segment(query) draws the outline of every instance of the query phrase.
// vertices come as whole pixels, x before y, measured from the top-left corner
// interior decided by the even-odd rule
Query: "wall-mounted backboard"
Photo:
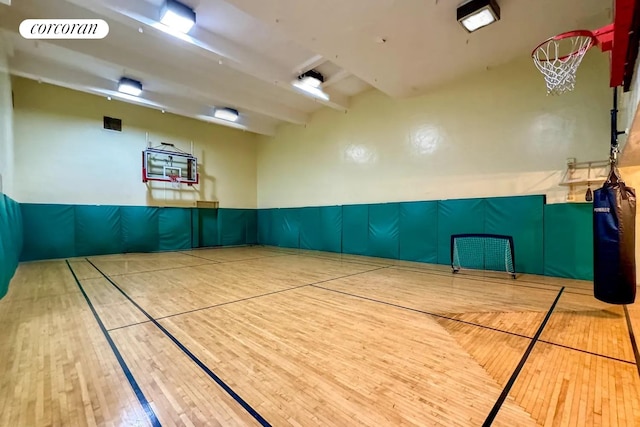
[[[175,148],[172,144],[162,143],[161,148],[147,148],[142,153],[142,176],[143,182],[154,181],[178,183],[183,183],[191,186],[199,183],[199,176],[197,166],[197,158],[190,154],[181,151]]]

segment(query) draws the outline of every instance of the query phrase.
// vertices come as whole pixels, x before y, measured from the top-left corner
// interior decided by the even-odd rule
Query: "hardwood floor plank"
[[[205,374],[168,338],[154,324],[147,323],[117,330],[110,333],[145,394],[153,402],[163,426],[195,425],[226,426],[244,426],[259,425],[248,413]]]
[[[640,378],[637,374],[633,365],[538,342],[514,385],[512,393],[514,400],[529,412],[540,425],[587,425],[592,426],[617,425],[640,425],[640,413],[636,409],[640,400]],[[578,417],[571,409],[571,405],[578,405]],[[504,421],[500,412],[496,420]],[[531,379],[535,379],[535,386],[531,385]],[[583,424],[577,424],[584,419]],[[534,395],[533,390],[539,391]]]
[[[13,281],[10,294],[0,301],[0,388],[0,426],[39,426],[60,425],[79,426],[102,425],[110,426],[125,425],[148,425],[148,420],[84,299],[63,261],[21,264]],[[33,296],[27,298],[30,290]]]
[[[431,317],[313,288],[302,288],[284,293],[166,319],[160,322],[197,354],[199,358],[217,367],[220,374],[232,387],[240,391],[252,404],[263,403],[263,415],[277,425],[284,425],[292,412],[301,425],[316,425],[318,420],[307,416],[306,410],[311,407],[319,420],[331,420],[332,425],[389,425],[415,422],[419,425],[479,425],[501,391],[499,384]],[[523,410],[508,402],[512,409],[509,425],[534,425],[531,419]],[[445,397],[436,390],[450,390]]]
[[[548,342],[555,343],[631,362],[635,361],[624,314],[623,307],[604,303],[597,300],[591,296],[570,294],[563,294],[540,339]]]

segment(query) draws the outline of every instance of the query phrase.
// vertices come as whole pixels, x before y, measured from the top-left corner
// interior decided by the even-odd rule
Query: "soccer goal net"
[[[487,234],[459,234],[451,236],[451,264],[453,272],[456,273],[462,269],[476,269],[505,272],[509,273],[515,280],[516,277],[513,238],[510,236]]]

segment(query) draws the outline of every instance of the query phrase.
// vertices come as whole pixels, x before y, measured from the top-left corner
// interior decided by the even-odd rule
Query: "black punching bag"
[[[636,204],[635,189],[626,186],[621,179],[615,166],[613,166],[608,179],[602,187],[594,192],[593,204],[594,264],[594,296],[599,300],[613,304],[631,304],[635,302],[636,288],[635,243],[635,226]]]

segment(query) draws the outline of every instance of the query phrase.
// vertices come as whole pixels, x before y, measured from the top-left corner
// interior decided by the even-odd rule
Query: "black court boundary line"
[[[206,258],[188,253],[184,252],[179,252],[177,251],[174,253],[184,255],[196,258],[213,262],[217,262],[217,261]]]
[[[591,295],[590,290],[581,288],[563,285],[556,285],[533,281],[521,280],[513,280],[513,282],[493,277],[486,277],[475,275],[467,275],[463,274],[458,276],[460,278],[488,283],[498,284],[519,287],[524,287],[546,291],[557,292],[561,286],[567,289],[571,289],[584,291],[586,293],[565,291],[565,293],[569,293],[579,295]],[[410,267],[394,265],[393,268],[403,271],[407,271],[419,273],[436,275],[446,277],[451,276],[447,272],[435,269],[425,268]],[[527,283],[541,286],[552,287],[552,289],[549,289],[533,286],[522,285],[521,283]]]
[[[156,272],[161,271],[167,271],[181,269],[209,266],[222,265],[232,263],[262,259],[269,258],[274,258],[279,256],[266,256],[264,257],[250,258],[238,260],[222,261],[217,261],[206,259],[207,258],[195,257],[197,258],[205,260],[210,262],[205,263],[186,266],[165,268],[160,269],[139,271],[127,273],[110,274],[109,277],[119,277],[140,274]]]
[[[635,361],[639,377],[640,375],[640,353],[634,333],[630,317],[627,306],[624,304],[624,309],[627,325],[632,346],[635,358]]]
[[[118,330],[123,329],[130,327],[136,326],[148,323],[150,323],[150,321],[148,320],[146,321],[138,322],[131,324],[120,326],[109,329],[107,330],[110,332]]]
[[[309,286],[324,290],[349,296],[364,300],[381,304],[413,312],[461,323],[510,335],[530,340],[533,338],[520,334],[495,328],[492,327],[454,318],[440,314],[434,313],[389,302],[368,297],[328,288],[314,284],[309,285]],[[386,266],[381,268],[387,268]]]
[[[500,329],[489,326],[463,320],[443,315],[409,307],[372,298],[333,289],[323,287],[316,284],[310,284],[309,286],[366,300],[410,311],[444,319],[472,326],[522,338],[529,340],[534,339],[531,337],[513,332]],[[538,340],[539,342],[591,355],[608,359],[614,361],[629,364],[635,364],[635,363],[627,360],[621,359],[606,355],[592,352],[587,350],[577,348],[545,340]]]
[[[156,415],[127,365],[118,349],[101,320],[92,303],[85,291],[68,261],[66,261],[67,266],[72,274],[75,281],[94,316],[103,334],[115,356],[120,366],[135,394],[138,400],[150,421],[152,426],[156,427],[160,427],[161,424]]]
[[[285,292],[302,288],[343,278],[363,274],[381,269],[387,267],[382,267],[374,269],[342,276],[341,276],[312,283],[300,285],[276,291],[266,293],[231,301],[216,304],[209,306],[186,311],[161,317],[156,318],[156,320],[161,320],[195,312],[242,302]]]
[[[126,273],[119,273],[110,275],[110,277],[116,277],[123,276],[140,274],[156,272],[163,271],[168,271],[189,268],[206,266],[216,264],[213,260],[210,262],[206,263],[187,266],[174,267],[170,267],[158,269],[138,271]],[[102,277],[97,278],[103,278]]]
[[[561,288],[534,336],[508,381],[505,385],[503,390],[484,422],[482,427],[487,427],[491,426],[508,395],[518,376],[525,364],[544,329],[564,290],[565,287]]]
[[[552,342],[547,340],[539,339],[538,342],[563,348],[565,349],[577,351],[582,353],[604,358],[614,361],[618,362],[623,363],[634,365],[636,363],[631,361],[617,358],[615,357],[597,353],[586,350],[573,347],[558,343]]]
[[[510,285],[535,289],[546,291],[557,292],[560,287],[584,291],[585,293],[564,291],[568,293],[579,295],[590,295],[588,290],[576,287],[564,285],[555,285],[529,280],[525,280],[521,279],[517,281],[519,283],[511,283],[512,279],[501,279],[470,274],[462,277],[471,280],[504,285]],[[405,271],[449,277],[451,275],[442,270],[426,267],[430,264],[424,263],[424,267],[417,267],[394,264],[388,262],[387,267]],[[288,255],[303,256],[332,261],[349,263],[361,265],[378,266],[382,264],[367,263],[356,260],[347,260],[321,256],[305,253],[301,253],[289,252]],[[520,285],[520,283],[528,283],[550,287],[555,287],[555,289],[546,289],[532,286]],[[561,280],[577,280],[575,279],[557,278]],[[265,247],[266,250],[270,250],[274,252],[278,251]],[[389,259],[392,261],[399,261],[397,260]]]
[[[226,392],[256,420],[264,427],[271,427],[271,424],[265,419],[252,407],[243,399],[205,364],[164,327],[152,317],[114,282],[88,259],[86,260],[99,272],[126,298],[137,308],[180,349],[199,367]]]

